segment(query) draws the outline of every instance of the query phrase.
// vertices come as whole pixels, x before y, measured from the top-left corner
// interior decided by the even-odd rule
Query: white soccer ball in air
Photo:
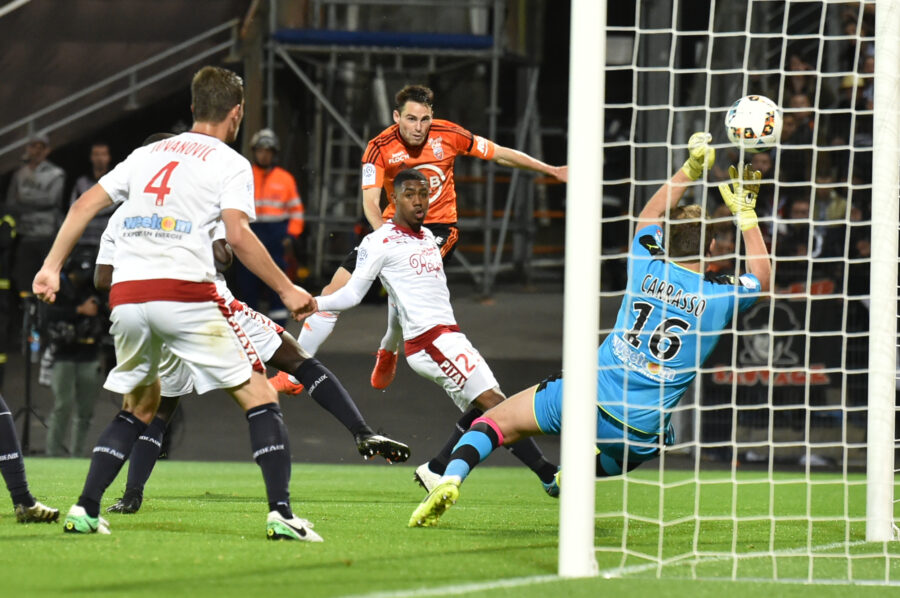
[[[727,134],[731,142],[749,152],[754,153],[770,150],[779,141],[782,125],[782,111],[771,99],[761,95],[749,95],[739,99],[730,107],[725,117],[725,126]]]

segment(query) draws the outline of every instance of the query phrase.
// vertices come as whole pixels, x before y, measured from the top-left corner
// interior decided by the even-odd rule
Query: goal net
[[[600,338],[615,332],[615,317],[626,288],[626,259],[636,216],[650,197],[687,159],[686,142],[693,131],[710,131],[717,151],[716,165],[686,193],[684,202],[700,204],[714,222],[715,253],[704,267],[724,275],[747,271],[740,232],[715,187],[728,177],[729,164],[750,163],[764,175],[757,203],[760,226],[773,259],[773,283],[769,298],[736,315],[671,416],[677,440],[656,459],[623,476],[597,479],[592,552],[600,575],[900,584],[900,547],[896,542],[894,490],[898,228],[898,71],[900,8],[892,1],[836,2],[737,0],[640,0],[607,3],[600,281]],[[781,142],[769,153],[745,154],[729,143],[724,126],[725,112],[740,96],[766,95],[784,109]],[[561,554],[569,543],[561,522]],[[567,436],[562,439],[565,470]]]

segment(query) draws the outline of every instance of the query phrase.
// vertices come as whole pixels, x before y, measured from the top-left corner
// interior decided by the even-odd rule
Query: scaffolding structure
[[[310,242],[311,274],[320,279],[329,275],[353,245],[334,243],[336,237],[352,238],[363,216],[359,178],[361,158],[367,140],[392,123],[387,81],[476,69],[486,70],[487,93],[484,111],[487,118],[486,137],[497,140],[500,97],[500,69],[504,54],[504,29],[507,12],[507,0],[312,0],[302,28],[282,27],[279,22],[279,0],[269,0],[269,37],[266,46],[266,123],[273,127],[276,119],[275,78],[285,71],[292,73],[315,100],[314,126],[309,136],[310,192],[305,199],[312,236]],[[460,229],[464,232],[481,231],[481,265],[470,262],[461,250],[456,252],[457,268],[470,274],[485,296],[490,295],[498,271],[517,268],[528,274],[535,265],[561,265],[562,260],[533,260],[535,185],[519,185],[522,176],[517,170],[510,176],[498,176],[494,162],[485,162],[476,176],[458,176],[457,183],[475,183],[472,195],[478,203],[479,210],[461,210]],[[531,64],[525,68],[526,99],[515,133],[514,147],[521,149],[528,143],[532,154],[540,156],[540,118],[537,106],[539,67]],[[393,22],[416,28],[415,18],[391,18],[396,15],[420,14],[426,11],[430,30],[441,26],[455,31],[372,30]],[[496,183],[508,184],[505,205],[497,206]],[[503,263],[506,238],[512,232],[512,259]]]

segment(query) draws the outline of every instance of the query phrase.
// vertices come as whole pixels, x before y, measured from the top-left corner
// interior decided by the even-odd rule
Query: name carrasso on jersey
[[[641,291],[647,295],[664,302],[688,313],[699,317],[705,310],[707,306],[707,300],[699,297],[695,294],[686,292],[681,288],[674,285],[648,273],[643,279],[641,283]]]

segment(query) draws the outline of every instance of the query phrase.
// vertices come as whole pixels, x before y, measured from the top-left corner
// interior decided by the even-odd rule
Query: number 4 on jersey
[[[155,206],[163,206],[165,198],[172,190],[168,185],[169,180],[175,168],[179,165],[179,161],[171,161],[155,174],[147,184],[143,191],[156,196]],[[158,185],[155,183],[159,181]]]

